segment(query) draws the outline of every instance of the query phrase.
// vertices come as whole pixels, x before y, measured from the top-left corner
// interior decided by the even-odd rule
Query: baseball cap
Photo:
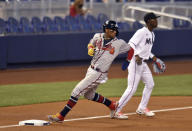
[[[145,14],[144,19],[145,23],[149,22],[148,21],[148,20],[153,19],[159,18],[161,16],[157,16],[152,12]]]

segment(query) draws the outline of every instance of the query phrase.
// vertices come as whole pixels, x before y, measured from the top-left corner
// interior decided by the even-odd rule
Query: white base
[[[26,125],[35,126],[45,126],[50,125],[50,122],[42,120],[26,120],[22,121],[19,121],[19,125],[22,126]]]

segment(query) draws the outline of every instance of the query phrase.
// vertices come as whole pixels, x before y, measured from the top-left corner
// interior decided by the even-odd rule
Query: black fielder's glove
[[[130,61],[126,60],[125,60],[122,65],[122,70],[124,71],[128,68]]]
[[[158,58],[157,57],[156,61],[153,62],[153,70],[154,72],[160,74],[158,73],[162,73],[165,72],[166,68],[166,66],[164,62]]]

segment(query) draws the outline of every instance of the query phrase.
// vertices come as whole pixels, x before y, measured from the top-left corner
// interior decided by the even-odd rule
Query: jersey
[[[85,78],[78,83],[75,88],[72,92],[72,96],[76,98],[77,98],[82,95],[88,99],[93,99],[95,92],[99,84],[105,83],[108,79],[107,74],[108,76],[108,71],[113,61],[119,54],[128,52],[130,49],[130,45],[125,42],[124,40],[116,38],[116,37],[107,42],[104,42],[104,33],[96,33],[92,39],[91,38],[90,43],[94,45],[95,49],[95,52],[90,65],[87,71]]]
[[[130,45],[134,50],[134,55],[140,55],[138,56],[144,59],[148,59],[153,57],[154,56],[151,52],[152,48],[155,38],[155,37],[154,33],[149,31],[148,28],[144,27],[140,29],[133,35],[134,36],[130,39],[129,43]]]
[[[104,36],[103,38],[104,33],[96,33],[92,39],[91,39],[90,43],[94,45],[95,49],[95,52],[91,62],[91,65],[99,69],[103,72],[105,72],[109,70],[110,66],[115,58],[120,54],[124,53],[130,50],[130,46],[123,40],[116,37],[110,41],[108,43],[104,44]]]
[[[133,58],[132,58],[128,68],[128,84],[127,88],[123,94],[119,101],[119,104],[116,110],[118,112],[120,112],[122,109],[135,93],[138,87],[140,80],[142,80],[145,85],[145,86],[140,104],[139,103],[138,109],[142,109],[142,110],[146,108],[150,98],[152,90],[154,86],[154,82],[151,71],[150,70],[146,62],[144,61],[143,61],[141,65],[138,65],[136,61],[135,55],[138,55],[144,60],[146,60],[153,57],[154,56],[151,52],[151,51],[155,37],[154,33],[149,31],[148,28],[144,27],[136,31],[136,32],[131,39],[130,38],[129,44],[134,50],[134,54]]]

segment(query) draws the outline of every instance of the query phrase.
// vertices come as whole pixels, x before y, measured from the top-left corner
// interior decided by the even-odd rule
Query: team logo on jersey
[[[151,38],[146,38],[145,46],[147,44],[152,44]]]
[[[110,54],[114,54],[115,50],[115,47],[111,46],[111,44],[107,45],[101,49],[104,50],[109,51]]]
[[[111,43],[106,45],[105,47],[102,47],[102,40],[97,40],[96,43],[96,47],[97,45],[98,49],[103,49],[101,50],[109,51],[110,54],[114,54],[115,50],[115,47],[111,46]]]

